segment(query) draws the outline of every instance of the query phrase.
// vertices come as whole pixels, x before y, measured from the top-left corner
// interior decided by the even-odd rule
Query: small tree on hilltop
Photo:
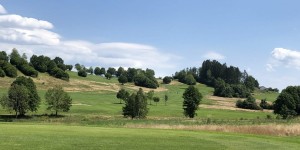
[[[106,73],[105,76],[109,81],[112,77],[112,74],[108,73]]]
[[[168,84],[171,83],[172,80],[171,77],[166,76],[166,77],[163,78],[163,82],[164,84]]]
[[[129,99],[130,95],[131,94],[124,89],[120,89],[122,90],[119,90],[116,96],[119,100],[120,98],[120,105],[122,103],[121,100],[125,101],[125,102]]]
[[[193,86],[189,86],[185,91],[183,94],[183,99],[184,99],[183,103],[184,115],[190,118],[194,118],[195,115],[198,115],[194,112],[198,109],[198,107],[202,98],[202,94],[200,93],[198,89]]]
[[[150,102],[150,106],[151,104],[151,102],[153,98],[154,94],[154,90],[150,90],[147,94],[147,98]]]
[[[156,104],[157,107],[157,104],[160,100],[160,98],[158,97],[154,97],[153,100]]]
[[[70,96],[65,92],[61,86],[56,86],[53,88],[51,88],[46,92],[45,97],[47,105],[48,105],[47,110],[51,110],[55,111],[55,115],[57,116],[58,115],[58,111],[68,112],[69,111],[71,106],[72,106],[72,100]]]

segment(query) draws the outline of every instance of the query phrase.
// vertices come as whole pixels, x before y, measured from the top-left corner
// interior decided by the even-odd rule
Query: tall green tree
[[[36,86],[32,79],[30,78],[25,77],[23,76],[19,76],[21,77],[17,77],[15,81],[12,83],[12,87],[14,85],[21,85],[25,86],[29,93],[29,98],[28,102],[29,110],[32,112],[36,112],[39,107],[41,100],[37,92]]]
[[[111,67],[109,67],[107,71],[107,73],[110,73],[112,75],[116,75],[116,69]]]
[[[148,101],[149,99],[150,105],[152,105],[151,102],[153,99],[154,94],[154,90],[149,90],[151,91],[148,91],[147,95],[146,93],[147,99]]]
[[[4,95],[1,99],[1,103],[2,107],[10,111],[14,111],[17,119],[18,115],[23,116],[30,108],[29,103],[30,99],[29,96],[29,92],[25,86],[23,85],[19,85],[15,84],[10,87],[8,92],[8,96]]]
[[[69,111],[71,106],[72,106],[72,100],[70,96],[69,96],[67,92],[65,92],[61,86],[56,86],[53,88],[48,89],[45,95],[46,103],[48,105],[47,110],[51,110],[55,111],[55,115],[57,116],[58,115],[58,111],[68,112]]]
[[[100,75],[105,75],[106,73],[106,71],[104,67],[103,66],[100,70]]]
[[[167,102],[169,98],[167,94],[165,94],[164,98],[165,104],[166,107],[167,103]]]
[[[147,99],[142,89],[140,88],[138,92],[136,93],[137,94],[133,93],[128,100],[127,102],[126,100],[125,106],[123,108],[123,113],[124,117],[131,117],[132,119],[135,118],[146,118],[147,115],[149,110],[147,106]]]
[[[94,74],[97,75],[101,75],[101,71],[99,67],[96,67],[94,70]]]
[[[279,115],[283,117],[284,119],[300,115],[300,86],[288,86],[287,88],[283,90],[279,96],[277,98],[273,105],[274,111],[274,113]]]
[[[189,86],[185,91],[183,94],[183,100],[184,98],[183,104],[184,114],[185,116],[190,118],[194,118],[194,117],[196,114],[197,116],[196,111],[202,99],[202,95],[199,91],[198,89],[193,86]]]
[[[125,73],[125,71],[123,67],[119,67],[117,71],[116,76],[119,77]]]

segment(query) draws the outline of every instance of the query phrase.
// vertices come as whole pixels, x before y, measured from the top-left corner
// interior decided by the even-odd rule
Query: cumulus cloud
[[[203,57],[206,59],[215,60],[221,60],[226,59],[224,58],[226,57],[221,54],[214,52],[210,52],[206,53]]]
[[[7,12],[5,8],[0,4],[0,14],[6,14]]]
[[[287,68],[293,68],[300,69],[300,51],[291,50],[282,48],[275,48],[271,53],[271,55],[272,57],[267,65],[267,71],[274,71],[274,68],[278,67],[283,66]]]
[[[79,63],[88,66],[115,67],[122,66],[123,67],[149,68],[157,70],[164,70],[164,71],[175,67],[174,59],[175,60],[179,59],[179,57],[165,53],[153,46],[144,44],[119,42],[101,43],[94,43],[82,40],[62,40],[59,34],[51,31],[53,24],[47,21],[40,20],[33,18],[29,18],[18,15],[4,14],[6,15],[0,15],[0,49],[5,50],[9,53],[12,48],[17,48],[20,53],[26,53],[29,57],[34,54],[37,55],[45,55],[53,58],[58,56],[64,59],[66,63],[72,64]],[[166,73],[162,71],[159,75],[166,74]]]
[[[19,15],[11,14],[3,14],[5,15],[0,15],[0,40],[4,41],[9,42],[24,44],[40,44],[53,45],[57,45],[60,41],[60,35],[49,30],[53,28],[53,24],[47,21],[40,20],[33,18],[24,17]]]

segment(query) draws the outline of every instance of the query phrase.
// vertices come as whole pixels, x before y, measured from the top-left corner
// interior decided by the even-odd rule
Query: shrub
[[[78,72],[78,76],[85,77],[87,77],[87,75],[86,71],[83,70],[79,70]]]
[[[238,100],[236,103],[236,107],[245,109],[260,110],[262,109],[256,104],[256,99],[254,97],[250,96],[245,100],[243,102],[242,100]]]
[[[266,99],[262,99],[260,103],[260,107],[264,109],[273,109],[273,105],[268,103],[267,103]]]
[[[163,82],[164,84],[168,84],[171,83],[172,79],[173,78],[167,76],[163,78]]]

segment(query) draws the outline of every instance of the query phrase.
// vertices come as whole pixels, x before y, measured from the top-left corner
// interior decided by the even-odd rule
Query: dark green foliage
[[[183,100],[184,98],[183,104],[184,114],[185,116],[193,119],[196,114],[197,116],[196,111],[202,99],[202,95],[199,91],[198,89],[191,85],[185,90],[185,92],[183,94]]]
[[[188,85],[196,85],[196,80],[195,80],[193,75],[189,74],[185,77],[184,82]]]
[[[5,73],[4,70],[1,69],[1,66],[0,69],[0,77],[5,77]]]
[[[28,110],[30,110],[29,101],[30,103],[30,98],[29,94],[30,94],[28,90],[24,85],[19,85],[15,84],[10,87],[8,92],[8,96],[3,96],[0,101],[3,108],[4,108],[10,111],[14,111],[17,119],[17,115],[24,116]]]
[[[256,100],[254,97],[250,96],[245,100],[243,102],[242,100],[238,100],[236,103],[236,107],[245,109],[260,110],[262,109],[257,105]]]
[[[75,63],[75,67],[77,71],[79,71],[83,69],[79,63],[77,63],[76,65]]]
[[[94,70],[94,74],[97,75],[101,75],[101,69],[98,67],[97,66]]]
[[[125,90],[126,89],[123,89],[119,90],[116,96],[119,100],[120,98],[120,105],[122,103],[121,100],[126,101],[124,102],[128,101],[129,97],[130,97],[130,93]]]
[[[259,87],[259,83],[258,82],[254,77],[250,76],[246,77],[246,78],[244,82],[245,86],[253,92],[255,88],[258,88]]]
[[[259,106],[263,109],[268,109],[272,110],[273,109],[273,105],[268,103],[266,100],[267,99],[262,99]]]
[[[63,59],[59,57],[55,57],[53,60],[57,66],[59,68],[63,70],[64,71],[67,69],[65,64],[64,63]]]
[[[131,117],[132,119],[135,118],[146,118],[146,117],[148,113],[147,103],[146,96],[144,94],[143,90],[140,88],[138,92],[136,94],[134,93],[131,95],[127,101],[125,101],[125,106],[123,108],[123,113],[124,117]]]
[[[158,84],[155,78],[153,77],[150,78],[146,76],[142,73],[139,74],[134,77],[134,82],[136,86],[140,86],[150,88],[154,88],[154,89],[158,87]]]
[[[14,48],[12,51],[12,53],[10,55],[10,63],[13,65],[18,66],[16,65],[20,64],[20,59],[21,57],[18,51],[16,51],[18,50]]]
[[[105,76],[109,81],[112,77],[112,74],[108,73],[106,73]]]
[[[36,77],[38,76],[38,72],[31,66],[28,64],[27,60],[26,60],[20,56],[17,50],[15,49],[14,48],[10,56],[11,57],[10,60],[11,64],[15,65],[23,74],[27,76]]]
[[[116,73],[116,76],[119,77],[124,74],[125,74],[125,71],[123,67],[119,67]]]
[[[53,68],[52,70],[49,74],[54,77],[57,78],[67,81],[69,81],[69,74],[64,71],[61,69],[57,67]]]
[[[2,62],[4,61],[1,62],[0,60],[0,64],[4,71],[6,75],[6,76],[14,78],[17,77],[17,70],[14,66],[7,62]]]
[[[100,70],[100,75],[105,75],[106,73],[105,67],[104,69],[103,66]]]
[[[78,76],[85,77],[87,77],[87,74],[85,70],[79,70],[78,72]]]
[[[158,97],[153,97],[153,100],[156,104],[157,106],[157,104],[160,100],[160,98]]]
[[[4,51],[1,51],[0,54],[0,62],[2,60],[6,62],[8,62],[9,58],[7,55],[8,54]]]
[[[51,110],[55,111],[56,116],[58,115],[58,111],[68,112],[69,111],[71,106],[72,106],[72,100],[70,96],[69,96],[67,92],[65,92],[61,86],[56,86],[53,88],[48,89],[45,95],[46,104],[48,105],[47,110]]]
[[[167,102],[169,98],[167,94],[166,93],[164,97],[165,105],[167,105]]]
[[[287,88],[283,90],[279,96],[277,98],[273,105],[274,111],[274,113],[279,115],[283,117],[285,119],[287,118],[296,116],[300,114],[300,86],[288,86]]]
[[[70,71],[73,69],[73,65],[66,65],[66,69]]]
[[[44,55],[38,56],[34,55],[30,58],[30,62],[36,70],[43,73],[48,71],[48,65],[51,59],[48,57],[42,56]],[[52,67],[51,69],[53,69]]]
[[[36,86],[32,79],[30,78],[26,78],[28,77],[20,76],[22,77],[17,77],[15,81],[12,83],[12,87],[14,85],[24,85],[27,89],[29,93],[29,99],[28,103],[29,107],[29,110],[33,112],[37,110],[40,104],[41,99],[40,98],[37,92]]]
[[[92,67],[91,67],[85,71],[87,71],[87,73],[93,74],[94,71]]]
[[[245,85],[241,84],[232,84],[232,85],[225,83],[225,81],[219,78],[213,82],[215,83],[214,88],[215,88],[214,93],[215,96],[228,97],[235,97],[244,98],[249,96],[250,94],[249,90],[247,89]]]
[[[148,101],[149,100],[150,103],[148,104],[153,105],[151,103],[153,99],[154,94],[154,90],[150,90],[146,95]]]
[[[168,84],[171,83],[172,79],[172,77],[169,77],[167,76],[163,78],[163,82],[164,84]]]
[[[116,69],[111,67],[109,69],[108,67],[107,73],[111,74],[112,75],[116,75]]]
[[[134,78],[137,74],[137,69],[133,68],[128,68],[127,72],[127,76],[128,82],[134,82]]]
[[[119,83],[121,83],[123,85],[128,82],[128,80],[126,76],[125,75],[121,75],[121,77],[120,75],[118,79]]]
[[[24,64],[16,67],[24,74],[24,75],[33,77],[37,77],[38,76],[38,72],[31,66],[28,64]]]

